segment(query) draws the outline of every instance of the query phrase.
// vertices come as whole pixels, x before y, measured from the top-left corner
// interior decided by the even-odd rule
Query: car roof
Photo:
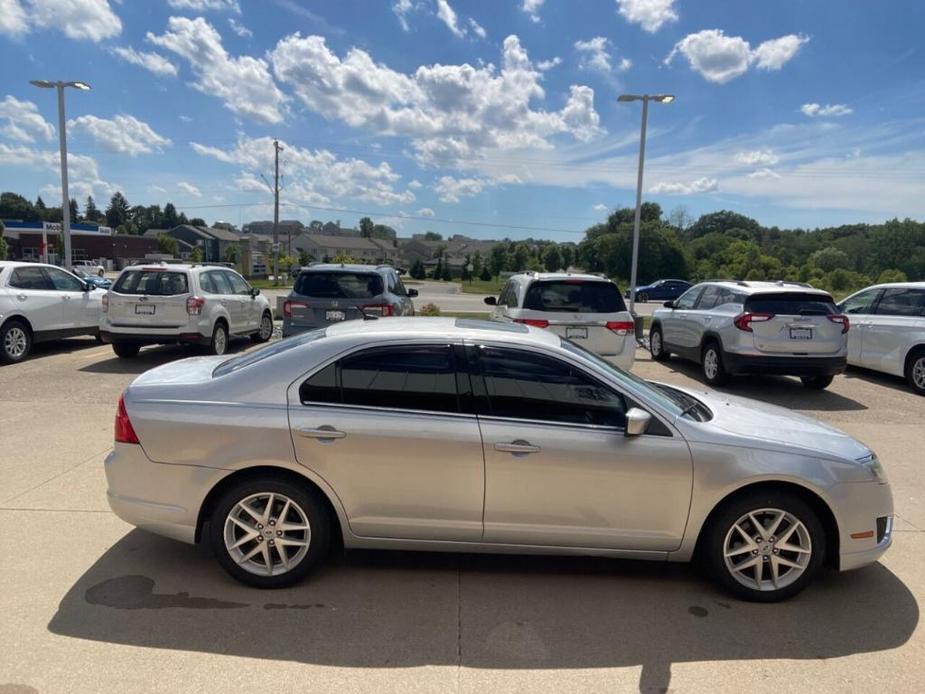
[[[318,263],[311,265],[302,267],[300,271],[310,271],[315,272],[319,271],[332,272],[374,272],[395,271],[391,265],[381,265],[377,266],[353,263]]]
[[[577,279],[585,281],[596,281],[600,282],[613,283],[609,278],[599,275],[587,273],[553,272],[544,272],[526,271],[528,272],[518,273],[509,278],[523,281],[548,280]]]
[[[925,289],[925,281],[919,281],[917,282],[904,282],[884,283],[876,284],[858,291],[863,291],[869,289],[902,288],[903,289]]]
[[[211,270],[228,270],[234,272],[238,272],[232,268],[219,264],[191,264],[193,265],[178,263],[162,263],[155,261],[148,263],[139,263],[124,267],[122,272],[129,271],[137,271],[152,270],[182,272],[201,272]]]
[[[372,320],[359,320],[347,321],[329,326],[326,330],[326,336],[333,338],[339,337],[362,336],[366,338],[385,338],[395,336],[411,339],[445,338],[443,339],[468,338],[483,340],[495,340],[522,344],[527,343],[557,346],[560,342],[560,337],[549,331],[521,324],[462,318],[440,317],[396,317]]]
[[[789,293],[793,291],[817,294],[821,296],[830,296],[829,292],[816,288],[804,283],[784,281],[754,281],[732,280],[707,280],[699,284],[723,286],[741,291],[747,294],[762,293]]]

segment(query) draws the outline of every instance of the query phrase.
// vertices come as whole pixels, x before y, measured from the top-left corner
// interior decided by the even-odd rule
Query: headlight
[[[879,484],[887,484],[887,479],[883,468],[876,454],[872,452],[869,457],[861,460],[860,462],[869,470],[873,478],[877,480]]]

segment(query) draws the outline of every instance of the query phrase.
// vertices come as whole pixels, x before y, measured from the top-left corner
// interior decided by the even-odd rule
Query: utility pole
[[[274,187],[273,185],[274,201],[273,236],[274,260],[274,284],[279,285],[279,241],[278,234],[279,212],[279,153],[282,148],[276,138],[273,142],[274,148]]]

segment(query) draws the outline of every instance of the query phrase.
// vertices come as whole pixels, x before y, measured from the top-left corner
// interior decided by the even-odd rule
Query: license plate
[[[345,320],[345,312],[338,310],[330,310],[326,312],[326,321],[341,321]]]
[[[812,340],[812,329],[799,327],[795,328],[789,328],[790,339],[795,340]]]
[[[569,339],[588,339],[588,329],[585,327],[566,327],[566,337]]]
[[[141,315],[155,315],[156,306],[147,304],[135,304],[135,313]]]

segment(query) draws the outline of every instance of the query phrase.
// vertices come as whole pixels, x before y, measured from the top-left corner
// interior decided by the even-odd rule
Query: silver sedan
[[[891,544],[893,506],[890,488],[875,453],[846,434],[790,411],[738,398],[646,382],[568,341],[537,328],[460,319],[412,318],[348,322],[278,342],[242,356],[186,359],[153,369],[133,381],[120,400],[115,425],[115,448],[106,461],[109,505],[130,524],[186,542],[208,542],[223,567],[236,579],[264,589],[300,581],[324,557],[337,537],[345,547],[473,552],[576,554],[670,561],[701,560],[722,587],[745,600],[776,601],[798,593],[826,566],[848,571],[876,561]]]

